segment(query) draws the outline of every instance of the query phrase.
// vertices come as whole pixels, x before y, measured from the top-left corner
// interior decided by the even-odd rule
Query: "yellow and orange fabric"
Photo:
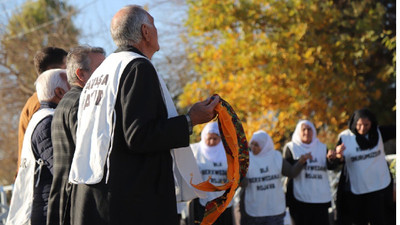
[[[216,186],[210,183],[209,180],[203,182],[196,185],[192,183],[194,187],[200,190],[209,192],[220,191],[226,191],[223,195],[207,203],[205,207],[205,213],[201,225],[212,225],[224,211],[231,201],[234,196],[236,190],[245,176],[247,172],[249,164],[249,151],[248,144],[241,122],[232,108],[226,101],[220,98],[220,102],[215,109],[218,115],[218,123],[222,141],[224,146],[228,164],[227,177],[228,182],[220,186]]]

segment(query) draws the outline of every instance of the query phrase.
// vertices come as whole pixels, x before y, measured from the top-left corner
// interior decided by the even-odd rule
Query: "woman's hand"
[[[342,160],[343,160],[343,153],[346,148],[343,142],[342,144],[341,144],[337,146],[336,145],[335,154],[336,158],[338,158]]]
[[[329,149],[327,154],[327,158],[330,160],[335,160],[336,158],[336,151],[334,150]]]
[[[305,164],[308,159],[312,159],[312,156],[310,152],[305,154],[304,154],[300,156],[299,161],[300,163]]]

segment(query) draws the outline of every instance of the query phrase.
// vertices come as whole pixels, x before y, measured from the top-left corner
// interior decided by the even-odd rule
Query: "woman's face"
[[[221,140],[220,136],[216,135],[218,134],[212,133],[208,133],[206,139],[205,138],[205,143],[209,146],[216,146]]]
[[[356,124],[356,128],[357,132],[361,135],[363,135],[367,134],[371,127],[371,121],[367,118],[362,118],[358,119],[358,120]]]
[[[258,143],[259,142],[253,141],[251,141],[250,144],[251,151],[252,151],[254,155],[256,155],[260,153],[261,152],[261,148]]]
[[[306,124],[302,124],[301,126],[300,135],[301,141],[306,144],[310,144],[312,140],[313,135],[313,131],[311,127]]]

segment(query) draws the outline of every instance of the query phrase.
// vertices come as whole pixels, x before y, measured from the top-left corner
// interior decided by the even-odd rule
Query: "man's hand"
[[[192,126],[208,122],[213,119],[216,115],[216,113],[214,109],[219,102],[220,99],[218,95],[214,95],[214,99],[208,98],[206,100],[199,102],[195,103],[189,110],[188,115],[189,115],[192,122]]]

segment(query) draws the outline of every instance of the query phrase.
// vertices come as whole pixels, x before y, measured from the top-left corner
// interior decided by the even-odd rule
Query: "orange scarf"
[[[222,141],[225,149],[228,164],[227,177],[228,182],[220,186],[215,186],[209,182],[210,179],[196,185],[192,184],[197,189],[210,192],[221,191],[225,190],[225,193],[221,196],[207,203],[205,207],[205,213],[201,225],[212,225],[224,211],[231,201],[234,196],[236,190],[245,176],[246,175],[249,163],[249,152],[247,140],[240,121],[231,106],[221,98],[219,103],[215,109],[218,115],[218,123]]]

